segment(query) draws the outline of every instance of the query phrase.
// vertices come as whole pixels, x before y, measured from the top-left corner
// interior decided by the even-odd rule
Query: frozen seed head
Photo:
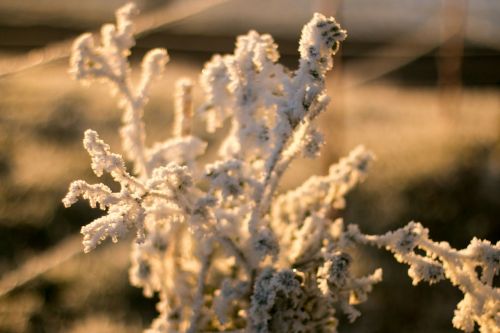
[[[134,29],[132,18],[139,13],[139,11],[134,3],[130,2],[119,9],[116,13],[116,26],[119,33],[120,42],[122,49],[129,49],[135,45],[135,41],[133,37]]]
[[[99,138],[99,135],[94,130],[86,130],[83,143],[85,148],[88,152],[92,159],[92,168],[94,172],[98,177],[102,176],[104,171],[105,171],[111,174],[115,177],[126,173],[125,164],[121,156],[117,154],[111,153],[109,145]]]
[[[351,255],[343,252],[337,252],[328,259],[325,264],[325,268],[327,275],[327,280],[330,286],[334,286],[338,288],[344,286],[349,276],[349,267],[352,261]]]
[[[413,250],[417,244],[421,235],[423,230],[422,226],[418,223],[412,222],[402,229],[400,231],[399,237],[396,241],[395,247],[397,251],[403,253],[407,253]]]
[[[168,52],[164,49],[153,49],[146,54],[143,59],[142,66],[143,71],[143,75],[149,79],[155,79],[161,76],[162,73],[165,66],[169,60]]]
[[[251,59],[255,70],[261,71],[267,62],[275,63],[279,59],[278,46],[274,42],[272,36],[265,34],[261,35],[252,29],[247,35],[239,36],[237,39],[235,52],[234,54],[236,59],[239,59],[247,55],[251,55]]]
[[[70,66],[69,73],[77,80],[84,80],[88,79],[89,72],[89,68],[92,67],[92,63],[88,61],[88,57],[94,47],[94,41],[91,33],[84,33],[73,42],[71,55],[70,60]]]
[[[303,153],[304,157],[309,158],[313,158],[318,157],[319,153],[320,153],[320,149],[324,142],[324,138],[322,134],[318,131],[316,130],[312,130],[305,138],[306,142]]]
[[[333,17],[328,18],[321,14],[315,13],[312,20],[303,28],[299,48],[301,59],[311,62],[310,75],[317,79],[323,76],[325,72],[331,68],[333,64],[332,57],[337,50],[339,42],[343,41],[347,36],[347,32],[340,27]]]
[[[437,261],[433,260],[429,258],[424,257],[409,267],[408,274],[412,279],[413,285],[417,285],[422,280],[427,282],[431,284],[437,283],[445,278],[444,270],[442,264]]]

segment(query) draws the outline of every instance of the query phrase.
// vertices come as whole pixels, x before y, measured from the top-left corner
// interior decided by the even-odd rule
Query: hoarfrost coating
[[[283,193],[276,192],[280,179],[293,160],[300,155],[311,158],[318,156],[324,138],[313,123],[330,102],[325,89],[325,76],[333,66],[333,56],[347,35],[334,19],[317,14],[304,26],[299,45],[300,60],[297,71],[290,71],[279,63],[278,47],[271,36],[253,31],[238,37],[234,54],[214,57],[205,65],[199,80],[205,101],[196,114],[205,119],[208,131],[214,132],[229,118],[231,128],[219,150],[218,158],[205,166],[199,165],[198,157],[204,154],[207,144],[192,133],[193,103],[191,80],[183,78],[176,85],[173,137],[147,148],[143,112],[154,80],[160,77],[169,58],[166,49],[153,49],[144,56],[140,83],[133,85],[127,58],[134,44],[132,16],[138,11],[132,3],[117,10],[116,24],[103,25],[99,42],[89,34],[82,35],[74,42],[70,71],[76,79],[88,84],[97,81],[105,82],[118,97],[123,114],[120,132],[125,157],[134,164],[133,172],[126,171],[124,157],[112,151],[93,129],[85,131],[84,146],[90,155],[92,169],[98,177],[108,172],[121,188],[115,193],[105,184],[89,184],[82,180],[73,181],[63,202],[68,208],[81,197],[108,213],[82,228],[84,251],[89,252],[108,238],[115,242],[131,230],[137,234],[131,250],[130,280],[132,285],[143,288],[145,297],[159,296],[158,315],[146,333],[223,331],[230,332],[337,332],[337,309],[344,311],[351,322],[361,314],[354,306],[365,301],[373,286],[382,280],[381,268],[362,278],[351,274],[352,257],[348,253],[359,243],[384,247],[393,252],[397,260],[410,265],[409,274],[415,284],[421,281],[432,283],[447,278],[465,294],[458,306],[453,321],[454,326],[469,333],[477,322],[482,333],[499,332],[500,292],[492,284],[500,269],[500,245],[476,239],[463,251],[454,250],[446,243],[436,243],[428,238],[428,230],[413,221],[402,229],[379,236],[363,235],[355,224],[345,227],[339,213],[345,205],[345,195],[363,180],[374,156],[360,145],[322,176],[313,176],[296,189]],[[424,250],[426,254],[416,254],[416,247]],[[476,272],[476,267],[481,267],[481,277]]]

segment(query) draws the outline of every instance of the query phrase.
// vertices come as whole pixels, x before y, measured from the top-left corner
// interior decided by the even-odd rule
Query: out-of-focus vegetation
[[[120,122],[115,100],[108,96],[106,89],[82,88],[66,74],[67,63],[61,61],[0,78],[0,292],[10,291],[0,296],[0,332],[136,332],[149,323],[154,315],[154,302],[143,298],[139,290],[130,286],[127,279],[129,248],[126,242],[111,246],[105,245],[88,255],[82,254],[78,230],[99,213],[79,204],[64,210],[60,201],[70,181],[76,178],[95,179],[90,170],[87,155],[81,146],[82,133],[87,128],[97,129],[115,152],[121,150],[115,134]],[[484,55],[489,64],[500,64],[498,51],[479,49],[467,45],[463,79],[468,84],[450,100],[437,88],[434,53],[417,59],[388,78],[353,88],[344,87],[349,78],[332,78],[328,85],[333,99],[330,110],[320,121],[327,143],[319,160],[296,162],[286,175],[282,190],[300,184],[308,175],[325,173],[328,165],[361,142],[376,153],[377,160],[366,183],[348,198],[346,221],[359,224],[368,232],[381,232],[399,227],[414,219],[429,227],[432,239],[449,241],[453,247],[464,247],[473,236],[497,241],[500,234],[500,93],[494,67],[490,71],[474,59],[474,51]],[[461,294],[443,281],[438,287],[420,286],[413,288],[403,265],[383,265],[394,258],[381,252],[375,262],[364,260],[367,255],[361,251],[356,259],[362,271],[382,265],[384,269],[384,282],[376,287],[368,302],[360,306],[363,316],[348,329],[353,332],[451,332],[450,318]],[[151,143],[171,130],[173,80],[182,76],[195,78],[209,54],[192,52],[192,46],[186,43],[186,47],[173,52],[163,80],[157,83],[145,116]],[[12,288],[12,281],[30,275],[24,264],[30,260],[36,262],[47,250],[56,254],[48,259],[71,257],[16,288]],[[364,48],[373,49],[369,41],[345,47],[346,63],[338,64],[340,70],[349,66],[355,51],[359,59]],[[139,46],[158,45],[161,34],[139,42]],[[295,57],[292,49],[284,61],[293,65]],[[224,50],[231,37],[217,39]],[[166,36],[181,46],[182,40]],[[188,41],[199,41],[192,35]],[[203,131],[198,125],[194,131]]]

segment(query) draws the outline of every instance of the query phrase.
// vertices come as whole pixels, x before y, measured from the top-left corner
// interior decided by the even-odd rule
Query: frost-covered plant
[[[474,239],[466,250],[456,251],[446,243],[436,243],[428,239],[428,230],[413,222],[400,230],[380,236],[363,235],[355,225],[344,226],[338,215],[343,206],[346,193],[363,180],[374,155],[361,147],[356,148],[323,176],[313,176],[296,189],[283,193],[276,191],[283,173],[297,156],[316,157],[324,138],[314,125],[315,118],[325,110],[329,101],[325,89],[325,75],[333,67],[333,57],[347,33],[332,19],[317,13],[303,29],[299,47],[300,57],[298,69],[293,72],[278,63],[279,53],[272,37],[252,31],[238,38],[234,55],[215,56],[205,65],[200,78],[205,100],[198,113],[206,119],[207,131],[214,131],[229,120],[231,129],[219,148],[218,159],[202,167],[197,159],[205,153],[206,143],[190,132],[193,114],[192,82],[185,78],[176,85],[173,137],[147,148],[145,127],[142,118],[152,82],[160,76],[169,58],[165,49],[153,49],[143,58],[141,80],[133,85],[127,56],[134,45],[132,17],[136,7],[129,3],[117,11],[116,24],[103,25],[100,41],[85,33],[75,41],[71,59],[71,73],[82,82],[102,81],[108,83],[120,98],[120,106],[124,111],[121,137],[126,158],[133,163],[134,172],[127,172],[122,156],[111,152],[109,147],[93,129],[85,131],[84,146],[90,156],[95,174],[101,177],[105,171],[121,186],[116,193],[104,184],[89,184],[81,180],[73,181],[63,202],[69,207],[81,196],[108,213],[82,228],[84,251],[89,252],[108,237],[115,242],[131,230],[136,232],[131,255],[130,282],[143,289],[145,296],[159,295],[158,316],[146,332],[246,331],[251,332],[337,332],[336,311],[344,311],[353,322],[360,314],[355,305],[365,301],[374,284],[382,280],[382,270],[378,269],[368,276],[356,277],[351,272],[351,248],[359,243],[383,246],[394,253],[397,260],[410,264],[409,274],[415,284],[422,280],[432,283],[447,278],[464,292],[465,298],[458,306],[453,323],[458,328],[471,332],[476,322],[483,332],[499,332],[499,289],[493,287],[493,277],[499,272],[500,245]],[[416,248],[424,249],[425,255],[415,253]],[[475,271],[481,267],[480,279]]]

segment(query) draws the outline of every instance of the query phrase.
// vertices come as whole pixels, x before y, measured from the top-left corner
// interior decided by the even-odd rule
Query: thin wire
[[[346,63],[344,69],[346,74],[345,83],[345,87],[352,88],[362,85],[386,75],[410,63],[416,59],[430,52],[442,44],[442,40],[446,40],[450,36],[446,36],[442,39],[435,38],[434,41],[428,36],[438,35],[437,29],[439,22],[439,15],[436,14],[428,19],[426,23],[419,29],[410,34],[394,40],[387,46],[381,49],[365,54],[369,60],[359,60]],[[402,54],[401,50],[407,50],[412,49],[412,54],[405,57],[393,57],[389,62],[387,58],[380,59],[375,55],[379,54]],[[420,43],[417,41],[426,41]]]
[[[140,16],[135,20],[135,36],[140,37],[144,36],[160,28],[192,16],[232,0],[197,0],[195,1],[178,1],[173,4],[168,5],[151,13],[147,13]],[[70,55],[71,46],[75,38],[70,38],[29,52],[25,55],[0,58],[0,78],[55,61],[66,58]],[[94,30],[93,34],[99,33]]]
[[[37,255],[29,259],[18,268],[4,275],[0,280],[0,297],[4,296],[19,286],[23,285],[53,268],[70,259],[74,256],[82,252],[81,245],[81,235],[75,235],[67,238],[40,255]]]

